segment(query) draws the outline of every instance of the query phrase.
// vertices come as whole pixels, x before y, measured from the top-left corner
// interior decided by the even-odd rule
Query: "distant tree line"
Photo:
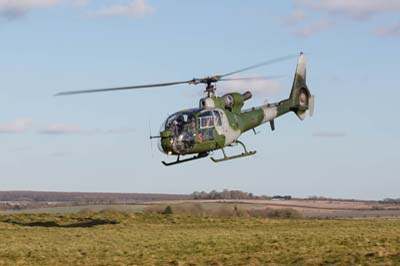
[[[372,203],[376,203],[379,201],[373,200],[361,200],[357,199],[339,198],[335,198],[322,196],[318,196],[314,195],[315,196],[310,196],[307,198],[301,199],[304,200],[321,201],[333,201],[350,202],[361,202]]]
[[[133,203],[143,201],[177,200],[181,200],[190,199],[190,195],[176,194],[162,194],[140,193],[97,193],[75,192],[50,192],[28,191],[0,191],[0,201],[22,201],[27,202],[31,201],[38,202],[69,202],[75,204],[120,204]]]
[[[223,189],[225,190],[218,192],[220,191],[213,190],[209,192],[202,191],[200,192],[196,191],[191,194],[191,198],[195,200],[205,200],[210,199],[214,200],[221,199],[233,199],[237,200],[246,199],[270,199],[270,197],[266,196],[257,196],[252,193],[242,191],[238,190],[231,190]]]
[[[400,198],[385,198],[385,199],[381,201],[381,203],[386,204],[391,204],[395,205],[400,204]]]

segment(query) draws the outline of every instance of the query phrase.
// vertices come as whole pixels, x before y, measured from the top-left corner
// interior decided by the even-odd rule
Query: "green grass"
[[[0,216],[0,265],[52,265],[176,265],[400,265],[400,220],[309,220],[287,219],[266,219],[237,217],[229,218],[169,216],[106,212],[95,214],[21,214]]]

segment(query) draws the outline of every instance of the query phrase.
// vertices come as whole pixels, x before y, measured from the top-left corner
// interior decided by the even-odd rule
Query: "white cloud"
[[[70,125],[62,123],[52,123],[38,131],[39,134],[50,135],[85,135],[108,134],[128,134],[134,132],[135,130],[131,128],[124,127],[109,129],[84,129],[79,126],[74,125]]]
[[[358,19],[364,19],[369,18],[375,15],[381,14],[387,12],[391,12],[400,11],[400,0],[322,0],[324,1],[316,0],[295,0],[296,4],[301,6],[306,7],[336,15],[342,15]]]
[[[110,129],[106,130],[102,130],[103,133],[108,134],[129,134],[135,132],[135,129],[127,127],[122,127],[118,128]]]
[[[96,11],[92,13],[93,15],[100,16],[120,16],[137,17],[141,17],[150,14],[154,12],[154,8],[147,3],[146,0],[133,0],[125,4],[116,5],[103,8]]]
[[[299,37],[309,37],[317,33],[330,29],[333,25],[334,20],[338,26],[349,21],[341,19],[342,18],[348,18],[356,22],[364,21],[372,18],[373,17],[390,13],[400,15],[400,0],[293,0],[294,6],[294,10],[292,14],[280,21],[282,24],[286,25],[293,34]],[[395,26],[378,28],[373,32],[377,35],[382,36],[394,36],[398,35],[398,25],[393,25]],[[299,23],[303,23],[306,26],[296,27]],[[342,16],[339,20],[337,16]],[[308,16],[304,16],[307,12]]]
[[[88,9],[93,1],[91,0],[0,0],[0,19],[13,20],[22,17],[32,10],[37,9],[43,9],[58,6],[80,8]],[[113,1],[121,3],[104,7],[89,13],[96,16],[120,16],[139,17],[154,13],[154,8],[146,2],[148,0],[120,0],[118,1]]]
[[[5,19],[11,20],[22,16],[32,9],[39,8],[47,8],[51,7],[60,3],[60,0],[0,0],[0,17],[7,18]]]
[[[383,27],[379,27],[376,29],[375,30],[375,34],[382,37],[389,37],[393,36],[396,37],[400,37],[400,21],[399,23],[389,26]]]
[[[2,125],[0,125],[0,133],[4,133],[13,134],[22,133],[28,130],[32,127],[32,121],[29,119],[16,119],[14,122]]]
[[[220,94],[231,92],[238,92],[243,93],[247,91],[251,91],[254,95],[259,96],[264,96],[269,97],[278,95],[282,88],[281,84],[279,80],[271,79],[256,79],[252,80],[239,80],[227,81],[219,84],[216,91]]]
[[[84,7],[88,5],[91,1],[92,0],[72,0],[71,3],[73,6],[78,7]]]
[[[300,9],[295,9],[290,15],[286,17],[281,20],[281,23],[287,25],[293,25],[301,23],[306,19],[306,15],[304,11]]]
[[[43,134],[52,135],[58,135],[75,134],[79,134],[83,132],[83,131],[80,127],[72,125],[69,125],[61,123],[53,123],[55,124],[51,124],[41,130],[39,130],[39,133]]]
[[[323,19],[307,25],[301,28],[294,30],[293,32],[296,36],[303,37],[309,37],[317,33],[319,33],[328,29],[331,27],[332,27],[333,23],[327,20],[326,20]]]

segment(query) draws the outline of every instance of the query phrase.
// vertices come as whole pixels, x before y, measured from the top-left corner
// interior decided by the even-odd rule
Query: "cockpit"
[[[221,118],[222,112],[216,110],[202,109],[197,108],[178,112],[172,115],[165,121],[160,130],[161,134],[161,141],[159,146],[160,150],[168,154],[185,154],[191,152],[196,143],[201,144],[201,143],[215,140],[216,134],[215,128],[221,127],[222,123]]]
[[[165,150],[173,149],[171,151],[177,154],[182,154],[189,150],[194,146],[197,133],[196,120],[196,115],[201,109],[191,109],[179,112],[172,115],[166,120],[161,129],[160,132],[167,132],[170,134],[169,143],[161,143],[161,151],[169,152]],[[163,142],[163,140],[160,141]]]

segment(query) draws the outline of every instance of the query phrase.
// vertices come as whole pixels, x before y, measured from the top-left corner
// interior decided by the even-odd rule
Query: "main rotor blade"
[[[203,83],[207,84],[216,82],[220,81],[237,80],[256,80],[253,78],[246,78],[226,79],[223,78],[225,77],[246,71],[260,67],[287,60],[298,57],[298,55],[287,55],[289,56],[280,57],[266,61],[244,68],[222,75],[218,75],[204,78],[200,79],[195,79],[184,81],[172,82],[166,83],[150,84],[134,86],[120,87],[99,89],[70,91],[62,92],[55,94],[55,96],[61,96],[70,95],[91,93],[104,92],[126,90],[137,89],[158,87],[171,86],[183,84],[192,84],[197,85],[195,84]]]
[[[267,80],[278,79],[286,77],[287,76],[281,75],[277,75],[275,76],[268,76],[252,77],[248,77],[230,78],[223,78],[218,81],[221,81],[256,81],[260,81]]]
[[[182,84],[188,84],[194,81],[192,80],[188,80],[190,81],[184,81],[165,83],[152,84],[133,86],[124,87],[108,88],[101,89],[85,90],[71,91],[61,92],[54,95],[57,96],[61,96],[70,95],[81,94],[92,93],[103,92],[114,91],[125,90],[138,89],[147,88],[160,87],[177,85]]]
[[[290,55],[282,57],[280,57],[266,61],[253,65],[228,73],[223,75],[218,76],[220,77],[224,77],[239,73],[253,69],[264,66],[272,64],[283,61],[284,61],[299,57],[298,56],[298,54],[294,55]]]

